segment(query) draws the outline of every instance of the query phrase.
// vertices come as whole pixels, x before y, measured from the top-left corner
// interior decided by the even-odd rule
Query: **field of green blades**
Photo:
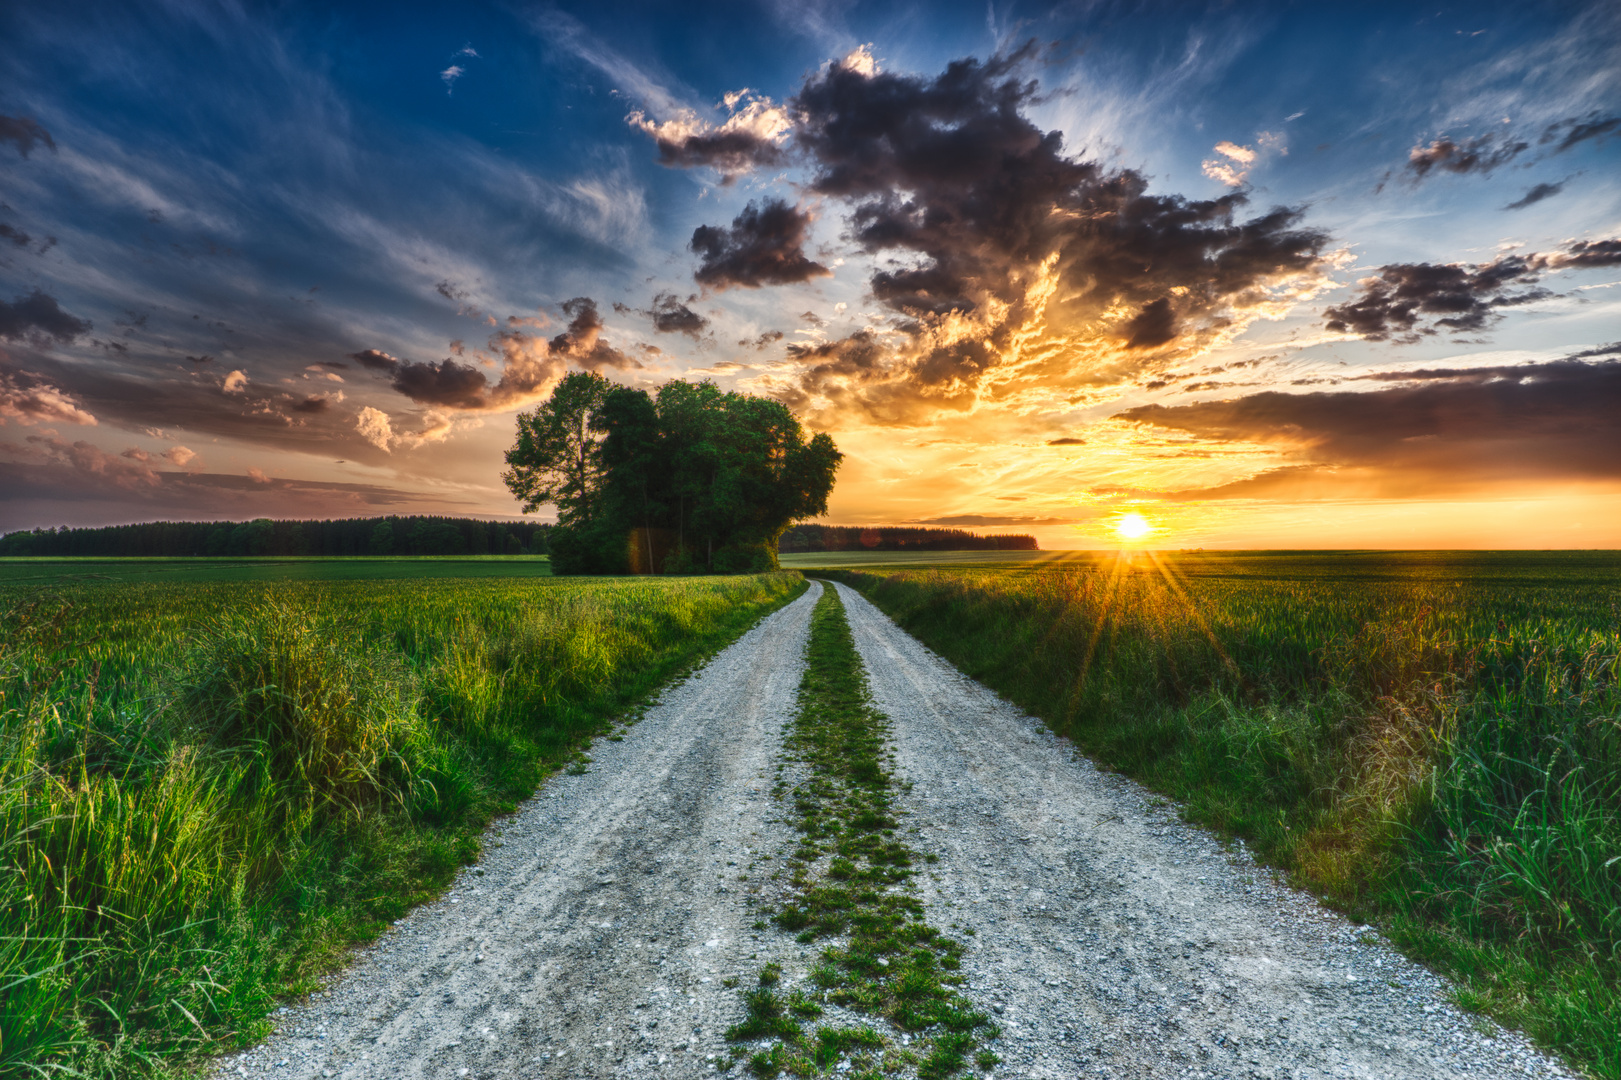
[[[424,560],[246,560],[232,571],[216,560],[7,560],[0,568],[0,1075],[164,1073],[265,1032],[277,996],[300,991],[414,903],[432,894],[475,854],[483,826],[579,757],[584,742],[666,680],[714,652],[805,587],[795,572],[733,578],[551,579],[537,560]]]
[[[1189,818],[1246,838],[1256,852],[1326,899],[1382,925],[1403,948],[1457,978],[1462,1002],[1527,1030],[1600,1076],[1621,1077],[1621,573],[1616,553],[1058,553],[997,565],[842,568],[827,573],[857,588],[940,655],[1044,720],[1092,758],[1181,801]]]

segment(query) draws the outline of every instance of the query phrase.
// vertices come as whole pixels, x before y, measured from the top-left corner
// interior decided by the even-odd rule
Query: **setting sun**
[[[1115,524],[1115,531],[1123,540],[1134,541],[1142,538],[1153,530],[1152,526],[1140,513],[1130,512],[1121,517]]]

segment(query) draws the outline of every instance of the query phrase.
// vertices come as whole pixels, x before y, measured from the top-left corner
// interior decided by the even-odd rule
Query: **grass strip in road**
[[[957,990],[963,945],[928,924],[911,879],[920,854],[900,840],[896,792],[902,786],[888,769],[887,718],[872,706],[865,674],[835,588],[827,586],[812,615],[806,670],[799,689],[799,712],[786,737],[776,796],[790,802],[798,843],[787,855],[790,889],[770,920],[801,944],[825,943],[806,987],[783,996],[780,965],[767,964],[755,987],[746,991],[747,1018],[726,1033],[738,1045],[731,1063],[746,1059],[748,1070],[758,1077],[822,1075],[847,1058],[850,1078],[913,1075],[930,1080],[958,1075],[973,1061],[989,1069],[998,1059],[984,1044],[1000,1031]],[[904,1033],[899,1040],[870,1026],[806,1025],[822,1017],[828,1004],[868,1016]],[[783,777],[792,765],[802,777],[795,785]]]

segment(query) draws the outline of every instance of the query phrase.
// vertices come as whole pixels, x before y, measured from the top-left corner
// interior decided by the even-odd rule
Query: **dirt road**
[[[1525,1043],[1446,1005],[1444,984],[1303,895],[1286,889],[1128,782],[1098,772],[1030,719],[940,661],[855,593],[840,587],[877,703],[892,718],[898,775],[914,785],[903,803],[919,849],[939,853],[920,881],[934,926],[967,926],[969,993],[1000,1021],[997,1076],[1519,1077],[1568,1075]],[[792,716],[811,610],[821,590],[814,582],[807,594],[763,621],[690,680],[671,688],[622,741],[598,741],[589,773],[558,777],[494,832],[486,859],[463,873],[446,897],[406,917],[323,995],[281,1013],[278,1033],[257,1049],[221,1060],[221,1073],[286,1077],[588,1077],[713,1075],[726,1049],[721,1032],[744,1013],[731,979],[751,979],[768,960],[783,964],[785,990],[802,981],[813,958],[778,930],[755,931],[748,898],[774,886],[749,864],[792,840],[769,793],[783,725]]]

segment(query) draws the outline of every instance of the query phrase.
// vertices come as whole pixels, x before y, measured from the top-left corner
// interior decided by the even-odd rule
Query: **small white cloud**
[[[1248,169],[1239,169],[1227,163],[1216,160],[1204,160],[1202,164],[1202,170],[1205,175],[1230,187],[1239,187],[1245,183],[1248,173]]]
[[[440,77],[447,87],[447,95],[453,94],[454,83],[465,74],[465,70],[461,65],[453,64],[440,73]]]
[[[243,370],[233,370],[226,377],[223,384],[223,390],[228,393],[240,393],[244,392],[248,382],[248,378]]]
[[[1223,157],[1202,161],[1203,174],[1230,187],[1240,187],[1246,183],[1253,168],[1265,157],[1273,154],[1288,155],[1283,134],[1271,132],[1259,132],[1256,137],[1256,147],[1237,144],[1229,140],[1221,140],[1212,149]]]
[[[395,437],[392,428],[391,420],[387,414],[373,407],[367,406],[362,409],[357,418],[356,429],[362,437],[383,451],[388,452]]]
[[[184,446],[177,445],[164,452],[163,457],[175,465],[183,468],[198,457],[195,452]]]
[[[871,52],[871,44],[867,43],[857,47],[845,56],[837,65],[841,68],[870,78],[878,72],[877,64]]]
[[[258,484],[268,484],[272,480],[262,470],[256,467],[249,467],[246,471],[246,475],[254,482]]]

